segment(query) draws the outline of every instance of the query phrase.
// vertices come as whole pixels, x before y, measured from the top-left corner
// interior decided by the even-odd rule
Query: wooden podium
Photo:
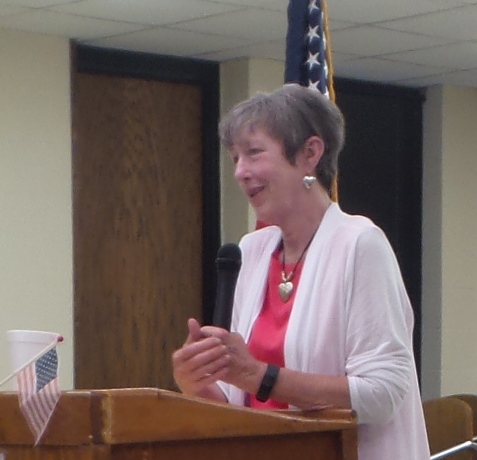
[[[351,410],[328,410],[308,412],[278,411],[262,411],[188,397],[171,391],[149,388],[139,389],[119,389],[63,392],[61,397],[45,434],[37,447],[33,447],[33,438],[19,408],[17,394],[10,392],[0,393],[0,460],[223,460],[280,460],[284,459],[345,460],[357,460],[357,437],[356,420]]]

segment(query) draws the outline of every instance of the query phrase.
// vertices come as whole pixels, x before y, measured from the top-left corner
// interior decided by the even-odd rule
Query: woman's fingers
[[[172,357],[175,377],[178,385],[189,387],[198,382],[204,384],[210,381],[212,383],[222,376],[222,370],[227,367],[230,357],[228,356],[227,349],[218,338],[213,337],[209,337],[185,346],[175,352]]]
[[[216,382],[218,380],[223,380],[226,376],[228,372],[228,364],[229,360],[219,360],[214,363],[218,366],[215,370],[211,370],[211,372],[204,372],[203,377],[198,380],[198,383],[202,384],[206,386]]]
[[[207,338],[184,347],[178,351],[179,353],[178,359],[184,363],[187,363],[188,368],[192,371],[198,368],[202,367],[215,360],[218,359],[227,353],[227,349],[218,338]]]
[[[195,341],[199,341],[203,336],[201,331],[201,327],[199,323],[196,319],[192,318],[190,318],[187,323],[189,334],[186,344],[188,340],[190,344],[191,342]]]
[[[200,330],[203,337],[215,337],[222,340],[227,338],[227,337],[230,333],[225,329],[213,326],[202,326]]]
[[[188,336],[183,346],[172,354],[172,359],[174,379],[183,392],[191,394],[199,394],[208,386],[223,378],[227,375],[230,358],[227,348],[217,334],[204,333],[198,321],[194,318],[190,318],[187,323],[188,331]],[[211,328],[222,332],[228,335],[228,332],[219,328]]]

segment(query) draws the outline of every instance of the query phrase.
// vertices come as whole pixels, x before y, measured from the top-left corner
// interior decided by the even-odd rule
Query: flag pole
[[[335,102],[335,93],[333,81],[334,77],[334,70],[332,58],[332,53],[330,35],[329,29],[328,16],[327,5],[326,0],[321,0],[321,6],[323,14],[323,18],[324,36],[326,40],[326,60],[328,67],[328,89],[330,96],[331,101]],[[331,189],[331,198],[334,202],[338,202],[338,172],[334,177],[332,182]]]
[[[321,0],[321,6],[323,14],[323,20],[324,34],[326,41],[326,60],[328,68],[328,89],[330,96],[331,101],[335,102],[335,93],[333,81],[334,77],[334,69],[332,57],[332,52],[330,36],[329,28],[328,15],[328,9],[327,5],[326,0]]]
[[[52,343],[48,345],[24,364],[17,369],[0,382],[0,388],[2,386],[13,378],[27,367],[33,362],[37,360],[42,356],[55,347],[59,343],[60,343],[64,340],[63,336],[59,335]]]

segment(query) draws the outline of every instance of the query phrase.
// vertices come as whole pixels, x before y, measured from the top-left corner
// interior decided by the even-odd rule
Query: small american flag
[[[61,394],[58,378],[58,355],[55,347],[46,352],[46,353],[30,364],[17,375],[20,407],[35,438],[35,444],[37,444],[41,438],[54,411]]]
[[[315,89],[333,100],[334,96],[332,81],[332,69],[330,47],[327,26],[326,6],[324,0],[290,0],[288,7],[288,26],[286,44],[286,54],[285,83],[295,83]]]

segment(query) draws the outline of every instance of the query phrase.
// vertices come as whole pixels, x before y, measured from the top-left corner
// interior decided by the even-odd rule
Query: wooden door
[[[73,78],[73,157],[74,257],[75,387],[80,388],[149,387],[174,388],[170,355],[185,339],[187,317],[202,318],[202,154],[201,91],[197,86],[126,77],[78,73]]]

